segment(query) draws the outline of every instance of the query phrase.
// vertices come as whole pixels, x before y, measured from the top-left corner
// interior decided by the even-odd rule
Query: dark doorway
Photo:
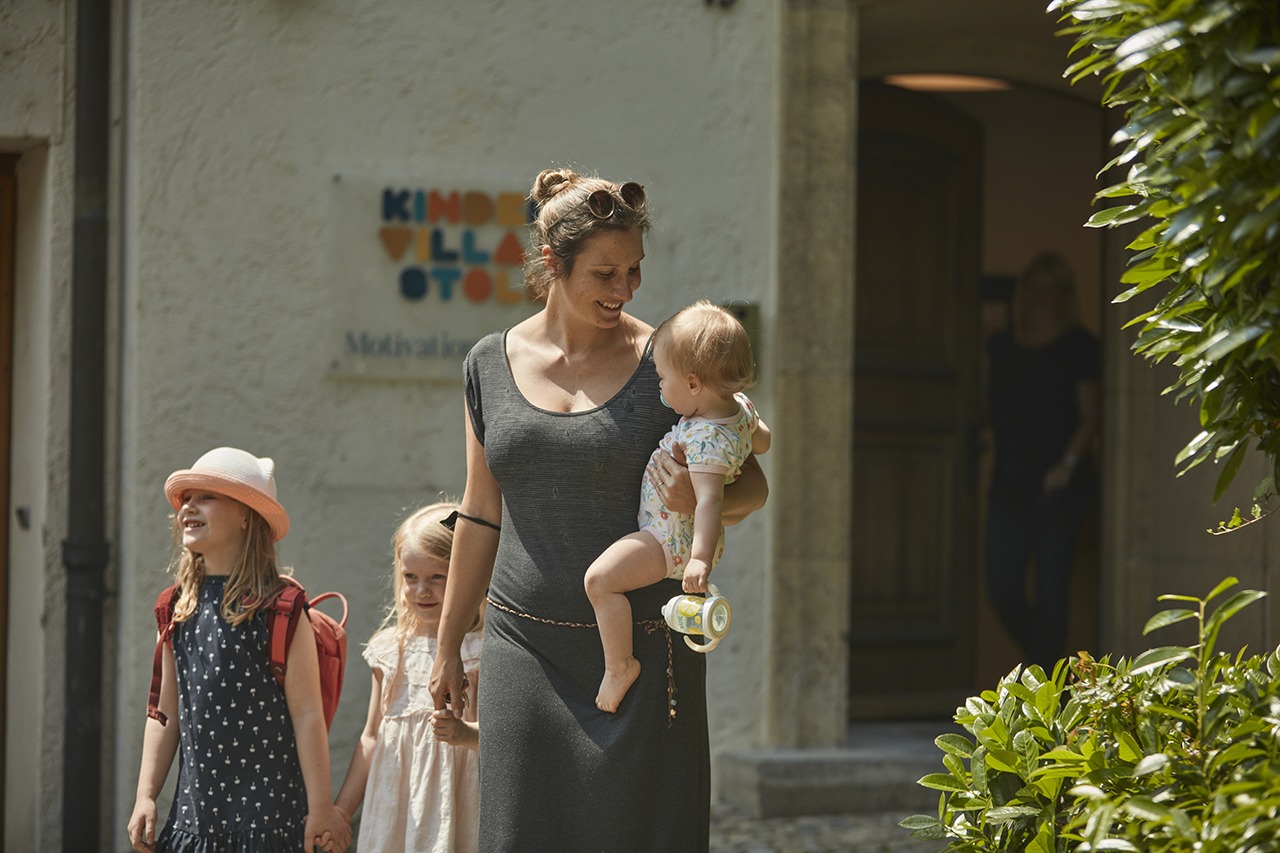
[[[857,283],[855,363],[849,708],[851,719],[949,716],[972,688],[974,671],[979,371],[979,286],[981,274],[982,129],[978,122],[937,98],[875,83],[860,87],[857,222]]]
[[[1083,328],[1100,337],[1102,322],[1102,230],[1082,227],[1093,211],[1092,197],[1100,185],[1095,176],[1107,158],[1104,111],[1095,103],[1028,86],[1015,85],[1004,91],[932,93],[980,123],[984,130],[982,268],[986,285],[1001,279],[1011,283],[1037,254],[1047,251],[1058,253],[1068,262],[1074,276],[1077,320]],[[1065,655],[1084,649],[1098,653],[1098,515],[1090,514],[1078,539],[1068,607],[1069,628]],[[989,606],[983,571],[979,570],[976,604],[975,691],[991,687],[1024,657]],[[983,340],[1007,322],[1007,313],[990,287],[983,287]],[[985,509],[991,462],[991,446],[985,446],[979,478],[979,568],[985,536]],[[1096,453],[1086,463],[1097,465]]]
[[[1065,257],[1074,272],[1078,321],[1095,335],[1101,328],[1101,232],[1084,228],[1106,148],[1102,109],[1091,104],[1025,86],[989,92],[915,92],[868,82],[861,87],[858,220],[853,549],[849,689],[851,719],[948,717],[961,698],[991,686],[1024,657],[989,606],[982,567],[986,496],[992,454],[976,438],[982,404],[983,344],[1005,317],[992,283],[1010,283],[1036,254],[1051,250]],[[1096,511],[1081,530],[1071,582],[1067,655],[1083,649],[1098,652],[1098,527]]]

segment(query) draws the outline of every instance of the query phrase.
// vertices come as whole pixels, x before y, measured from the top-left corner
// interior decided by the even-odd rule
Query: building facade
[[[231,445],[273,457],[292,526],[280,554],[313,593],[336,588],[350,600],[351,665],[330,740],[336,786],[362,725],[368,677],[358,652],[388,604],[391,532],[409,510],[465,487],[460,356],[477,335],[528,316],[510,239],[523,240],[519,199],[540,169],[564,165],[644,184],[655,215],[633,313],[653,324],[698,298],[742,306],[755,335],[760,382],[751,395],[774,431],[774,448],[761,460],[772,486],[769,506],[732,531],[717,581],[734,606],[734,629],[709,660],[710,725],[714,752],[842,745],[851,717],[933,717],[1011,659],[982,602],[973,495],[964,490],[961,424],[926,446],[900,436],[860,437],[859,400],[875,399],[861,346],[886,329],[943,329],[932,337],[965,377],[980,369],[979,347],[953,343],[976,333],[978,302],[913,303],[915,313],[896,315],[861,255],[869,215],[927,239],[926,210],[867,210],[859,201],[863,82],[919,71],[1003,78],[1019,93],[1001,101],[931,96],[979,127],[979,170],[955,191],[983,225],[962,239],[965,269],[1010,274],[1052,242],[1074,260],[1089,323],[1107,353],[1096,573],[1081,595],[1092,620],[1080,633],[1096,651],[1132,652],[1158,592],[1204,592],[1228,572],[1255,588],[1270,589],[1277,534],[1269,521],[1222,540],[1200,532],[1231,511],[1208,505],[1211,471],[1173,479],[1172,456],[1195,432],[1194,412],[1159,397],[1162,377],[1129,354],[1124,310],[1105,306],[1123,268],[1122,236],[1080,230],[1114,119],[1096,109],[1098,86],[1071,89],[1061,78],[1067,46],[1034,0],[662,0],[625,6],[569,0],[535,4],[233,0],[213,5],[114,0],[102,38],[110,53],[104,449],[106,530],[100,806],[102,849],[126,850],[155,635],[151,611],[172,548],[163,479],[214,446]],[[63,543],[78,495],[72,492],[72,296],[76,252],[77,4],[62,0],[10,0],[0,6],[0,205],[0,316],[11,320],[5,585],[4,840],[10,848],[59,849],[69,819],[63,810],[67,593]],[[866,543],[915,541],[919,514],[879,496],[928,457],[952,467],[914,493],[939,494],[948,537],[936,565],[911,575],[920,558],[886,556]],[[890,640],[932,654],[927,623],[947,624],[960,676],[944,684],[890,685],[866,666]],[[1240,616],[1232,642],[1273,647],[1274,601]],[[1020,137],[1022,109],[1039,116],[1041,136]],[[951,390],[964,413],[976,408],[975,390]],[[887,611],[897,614],[878,635],[860,631]]]

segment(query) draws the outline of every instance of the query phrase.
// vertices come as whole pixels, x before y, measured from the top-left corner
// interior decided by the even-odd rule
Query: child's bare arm
[[[771,433],[763,419],[758,419],[757,425],[755,430],[752,434],[752,452],[755,454],[762,454],[768,451],[771,441]]]
[[[683,589],[687,592],[706,592],[711,565],[723,530],[722,518],[725,478],[723,474],[697,471],[690,474],[697,501],[697,506],[694,515],[694,533],[689,562],[683,574]]]
[[[127,827],[133,849],[140,851],[153,851],[155,842],[157,815],[155,800],[162,788],[179,743],[178,700],[175,663],[172,649],[167,643],[162,649],[162,678],[158,707],[168,720],[167,726],[150,717],[146,721],[142,759],[134,810]]]
[[[363,800],[371,764],[371,760],[376,744],[382,718],[381,695],[381,682],[383,675],[380,669],[374,667],[371,679],[372,683],[370,700],[366,724],[354,749],[347,773],[335,801],[335,805],[349,822]]]
[[[332,844],[325,844],[325,849],[334,853],[342,853],[351,842],[350,824],[332,802],[328,737],[321,696],[318,655],[310,620],[301,616],[288,652],[288,664],[285,680],[285,695],[293,725],[300,763],[306,789],[308,805],[304,840],[310,846],[328,831]]]

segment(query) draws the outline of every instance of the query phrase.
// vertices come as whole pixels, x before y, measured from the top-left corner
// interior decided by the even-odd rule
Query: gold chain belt
[[[648,634],[660,627],[664,630],[667,649],[667,681],[669,705],[668,710],[668,728],[672,727],[676,713],[676,703],[675,694],[677,690],[674,683],[672,641],[670,628],[664,619],[653,619],[649,620],[636,620],[635,624],[643,626]],[[575,628],[598,628],[598,623],[584,623],[550,620],[519,611],[501,604],[486,595],[486,601],[491,605],[507,613],[545,624]]]

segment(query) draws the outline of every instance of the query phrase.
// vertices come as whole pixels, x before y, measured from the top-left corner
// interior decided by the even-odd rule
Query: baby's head
[[[661,324],[655,335],[655,349],[681,375],[693,374],[710,391],[720,398],[729,398],[754,384],[754,361],[748,336],[739,321],[729,312],[703,299],[679,312]]]
[[[430,636],[434,636],[440,620],[448,574],[454,531],[440,523],[459,508],[455,502],[440,502],[420,508],[401,523],[392,539],[394,557],[393,564],[394,616],[397,632],[405,636],[424,631]]]

